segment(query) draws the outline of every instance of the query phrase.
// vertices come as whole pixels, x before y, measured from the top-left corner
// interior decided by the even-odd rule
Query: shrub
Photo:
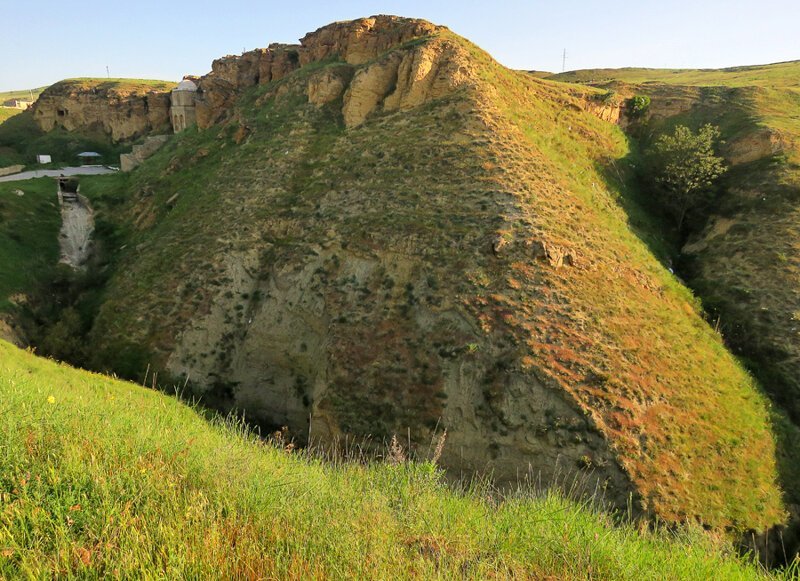
[[[630,118],[638,118],[644,115],[650,107],[651,101],[650,97],[645,95],[637,95],[627,100],[627,111]]]
[[[647,152],[647,163],[649,175],[655,186],[654,191],[661,199],[662,204],[675,220],[678,231],[682,231],[687,212],[706,206],[714,197],[718,180],[726,170],[723,159],[715,155],[714,149],[720,135],[719,127],[706,124],[696,134],[684,125],[677,126],[672,134],[661,135]]]

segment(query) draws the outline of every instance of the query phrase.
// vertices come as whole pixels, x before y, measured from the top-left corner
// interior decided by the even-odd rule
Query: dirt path
[[[61,206],[62,226],[59,237],[61,256],[60,262],[68,265],[76,269],[83,269],[91,253],[91,238],[94,228],[93,211],[85,198],[79,195],[65,196]]]

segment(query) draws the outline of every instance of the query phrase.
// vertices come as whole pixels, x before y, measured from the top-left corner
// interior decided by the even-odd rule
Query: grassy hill
[[[22,111],[18,109],[10,108],[0,107],[0,123],[1,123],[17,114]]]
[[[800,194],[800,60],[768,65],[716,70],[676,70],[632,69],[579,71],[551,77],[558,80],[586,82],[626,94],[640,93],[652,96],[652,110],[645,120],[630,127],[644,148],[653,138],[681,123],[695,128],[708,122],[720,126],[725,141],[721,151],[731,165],[718,198],[710,208],[696,218],[682,247],[672,250],[683,276],[703,300],[712,320],[717,320],[728,345],[744,359],[776,401],[789,412],[795,424],[800,423],[800,344],[797,340],[797,320],[800,309],[800,267],[796,250],[800,241],[796,227]],[[797,455],[800,445],[796,427],[786,439],[787,454]],[[798,460],[787,463],[796,482]]]
[[[249,418],[266,426],[289,425],[297,437],[406,433],[415,445],[425,445],[438,421],[450,430],[452,444],[442,462],[456,472],[490,470],[509,480],[523,467],[546,476],[563,462],[565,471],[596,475],[621,506],[632,493],[638,510],[673,522],[699,521],[714,528],[765,528],[785,518],[771,422],[778,421],[755,383],[703,318],[699,303],[655,257],[639,236],[652,224],[636,202],[627,136],[585,110],[603,91],[542,81],[501,67],[476,47],[444,30],[352,65],[334,58],[310,64],[281,79],[248,89],[221,124],[180,134],[132,174],[83,180],[82,191],[94,201],[112,252],[109,282],[86,323],[92,330],[71,343],[87,347],[78,362],[136,378],[149,366],[180,381],[207,403],[223,410],[246,409]],[[409,85],[407,95],[428,95],[397,109],[381,104],[356,125],[342,110],[353,105],[352,91],[321,105],[308,101],[313,87],[382,79],[380,72],[413,57],[461,83],[426,93]]]
[[[602,69],[591,69],[552,74],[545,78],[574,83],[599,83],[611,81],[621,81],[632,84],[659,83],[694,86],[759,87],[800,87],[800,61],[789,61],[775,64],[734,67],[721,69],[660,69],[638,68]]]
[[[30,100],[32,94],[34,102],[47,87],[46,86],[27,90],[17,90],[2,92],[0,92],[0,102],[13,99]]]
[[[606,515],[553,494],[540,496],[522,492],[501,498],[478,486],[460,494],[449,489],[432,463],[327,463],[265,443],[235,426],[207,420],[194,410],[161,393],[54,363],[0,341],[0,576],[4,578],[95,577],[236,578],[394,578],[723,579],[780,579],[733,555],[723,543],[716,543],[698,530],[648,532],[633,525],[617,525]]]
[[[47,87],[41,87],[29,91],[27,90],[0,92],[0,124],[22,111],[19,109],[2,107],[2,103],[11,99],[33,100],[35,101],[38,97]]]

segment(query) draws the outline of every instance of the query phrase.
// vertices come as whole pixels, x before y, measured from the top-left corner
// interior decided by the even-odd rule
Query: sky
[[[112,77],[147,78],[179,81],[186,74],[202,75],[209,71],[212,59],[281,42],[295,43],[301,36],[331,22],[378,14],[393,14],[422,18],[444,25],[479,45],[505,65],[517,69],[562,71],[562,51],[566,50],[566,70],[632,66],[680,68],[714,68],[800,59],[800,0],[660,0],[605,0],[599,3],[580,0],[520,0],[485,2],[470,0],[343,1],[329,0],[282,1],[204,0],[138,0],[134,2],[69,2],[50,0],[19,2],[4,0],[0,16],[0,91],[34,88],[72,77],[105,77],[108,73]]]

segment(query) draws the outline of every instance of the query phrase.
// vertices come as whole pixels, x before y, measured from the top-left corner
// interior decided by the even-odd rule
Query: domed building
[[[196,84],[190,79],[184,79],[171,91],[171,99],[170,116],[174,132],[177,133],[195,124],[196,120],[195,113],[195,98],[198,88]]]

